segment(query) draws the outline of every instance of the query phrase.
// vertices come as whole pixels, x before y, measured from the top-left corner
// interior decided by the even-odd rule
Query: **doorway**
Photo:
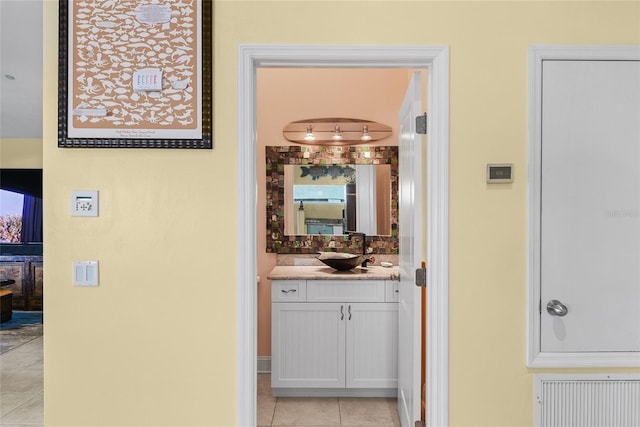
[[[239,85],[238,98],[238,258],[244,261],[237,266],[238,282],[238,395],[238,425],[256,425],[256,240],[257,232],[256,217],[256,67],[303,67],[378,68],[426,68],[429,74],[428,104],[430,131],[427,153],[427,184],[426,188],[427,222],[427,257],[429,283],[427,313],[427,356],[426,369],[428,381],[427,388],[427,425],[446,425],[448,421],[448,374],[447,370],[448,346],[448,140],[448,47],[341,46],[241,45],[238,54]]]

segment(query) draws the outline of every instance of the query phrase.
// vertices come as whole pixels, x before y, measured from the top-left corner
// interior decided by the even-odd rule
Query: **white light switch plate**
[[[71,216],[89,216],[98,217],[98,191],[72,191],[70,201]]]
[[[98,280],[99,275],[98,266],[98,261],[76,261],[73,265],[73,270],[74,286],[98,286],[99,281]]]

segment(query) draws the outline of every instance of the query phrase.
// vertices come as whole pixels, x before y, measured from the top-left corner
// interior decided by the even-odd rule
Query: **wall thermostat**
[[[486,176],[487,178],[487,183],[508,183],[513,182],[513,164],[487,164]]]

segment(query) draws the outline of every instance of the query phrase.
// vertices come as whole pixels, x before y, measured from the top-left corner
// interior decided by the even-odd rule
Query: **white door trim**
[[[237,276],[238,283],[237,300],[237,421],[239,426],[253,426],[256,422],[256,280],[257,273],[256,162],[256,69],[260,67],[297,67],[392,68],[423,68],[428,70],[427,100],[429,113],[427,155],[428,176],[426,190],[428,291],[427,310],[427,421],[428,426],[448,426],[448,294],[449,120],[449,49],[445,46],[399,46],[299,45],[240,45],[238,49],[238,127]]]
[[[542,75],[542,64],[544,60],[640,60],[640,45],[534,45],[529,47],[529,179],[528,235],[529,239],[528,274],[527,367],[640,367],[640,354],[631,352],[553,353],[541,351],[540,303],[540,223],[541,141]]]

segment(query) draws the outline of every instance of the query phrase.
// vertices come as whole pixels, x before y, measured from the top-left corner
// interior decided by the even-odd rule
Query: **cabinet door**
[[[397,388],[398,322],[398,305],[394,303],[348,303],[347,307],[346,322],[346,388]]]
[[[346,304],[334,303],[272,303],[272,387],[301,387],[334,388],[345,387],[345,334]]]
[[[14,284],[6,287],[12,291],[13,310],[23,310],[27,308],[27,301],[25,295],[24,289],[27,285],[28,279],[24,261],[0,261],[0,278],[16,280]]]
[[[30,275],[31,279],[28,300],[28,305],[30,310],[42,310],[43,304],[43,261],[34,261],[30,263]]]

